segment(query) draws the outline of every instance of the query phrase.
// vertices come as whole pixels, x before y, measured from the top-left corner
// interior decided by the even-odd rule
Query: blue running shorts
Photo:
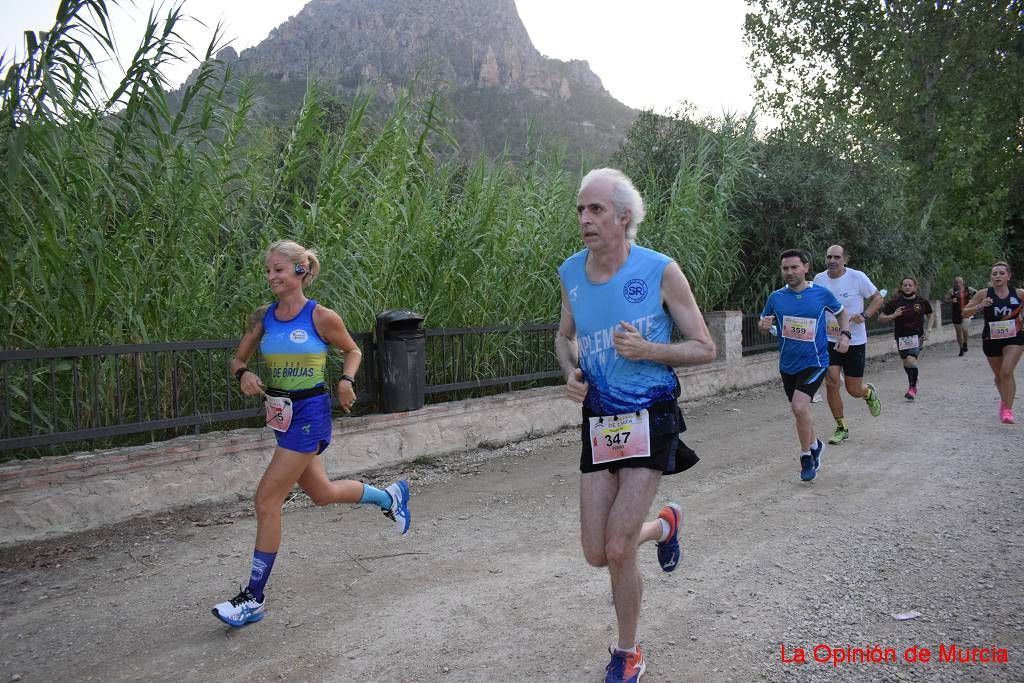
[[[302,453],[322,453],[330,443],[332,431],[331,408],[331,396],[327,392],[313,397],[292,401],[293,415],[292,421],[287,432],[274,431],[279,447]]]

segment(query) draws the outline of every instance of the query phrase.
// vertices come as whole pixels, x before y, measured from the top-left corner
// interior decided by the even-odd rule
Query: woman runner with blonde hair
[[[249,584],[235,597],[212,607],[213,615],[235,628],[263,619],[265,611],[264,590],[282,540],[282,504],[297,483],[317,506],[338,503],[370,503],[379,506],[387,516],[396,522],[398,533],[407,533],[410,524],[408,483],[402,479],[382,490],[354,480],[329,481],[321,455],[332,440],[331,399],[324,379],[327,353],[332,345],[344,354],[343,373],[336,386],[341,407],[347,413],[355,402],[354,378],[361,362],[361,353],[338,313],[305,296],[304,290],[321,272],[317,253],[291,241],[277,241],[268,248],[265,259],[267,281],[276,301],[255,310],[230,365],[244,395],[264,395],[267,425],[273,429],[278,444],[259,484],[254,499],[257,522],[256,538]],[[247,361],[259,346],[268,370],[266,381],[247,366]]]

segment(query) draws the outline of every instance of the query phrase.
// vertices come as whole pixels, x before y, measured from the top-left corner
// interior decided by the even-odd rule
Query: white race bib
[[[784,316],[782,334],[784,338],[800,341],[814,341],[816,336],[816,328],[817,320],[813,318],[808,318],[793,316]]]
[[[649,412],[645,410],[621,415],[589,417],[593,464],[601,464],[618,460],[650,456]]]
[[[991,321],[987,324],[989,325],[990,338],[994,340],[1011,338],[1015,337],[1017,333],[1015,320],[1009,320]]]
[[[265,398],[266,416],[266,424],[276,431],[283,432],[287,431],[292,420],[293,415],[292,400],[287,397],[268,396]]]
[[[837,319],[831,312],[827,312],[827,335],[830,341],[837,342],[840,335],[841,328]]]
[[[898,350],[902,351],[917,348],[920,346],[920,340],[918,335],[912,335],[910,336],[899,337],[897,341]]]

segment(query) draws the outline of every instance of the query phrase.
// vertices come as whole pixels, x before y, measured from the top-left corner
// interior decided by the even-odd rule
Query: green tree
[[[862,147],[857,155],[842,151],[846,138],[814,137],[792,125],[769,132],[754,149],[757,170],[736,209],[737,221],[741,226],[744,267],[729,300],[746,311],[759,309],[768,293],[781,285],[777,255],[786,248],[801,248],[809,254],[813,272],[824,269],[823,256],[827,245],[840,242],[852,256],[851,266],[868,271],[880,287],[906,273],[919,273],[923,263],[921,229],[896,229],[906,223],[905,170],[884,146]]]
[[[994,2],[945,0],[908,2],[831,0],[748,0],[753,9],[747,16],[745,29],[760,104],[783,121],[806,128],[847,132],[849,150],[855,150],[866,140],[883,140],[892,145],[907,171],[907,226],[924,227],[930,272],[946,279],[957,266],[980,267],[1007,246],[1003,235],[1012,213],[1010,180],[1020,175],[1024,134],[1024,1],[1014,0]]]

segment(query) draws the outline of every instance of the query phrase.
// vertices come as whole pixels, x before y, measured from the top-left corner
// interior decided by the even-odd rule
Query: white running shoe
[[[392,502],[390,509],[383,511],[384,515],[396,523],[395,529],[397,534],[402,535],[406,534],[409,529],[411,521],[411,517],[408,505],[410,494],[408,484],[406,480],[400,480],[388,486],[385,490],[391,496]]]
[[[225,623],[234,627],[240,627],[250,623],[259,621],[264,617],[265,607],[265,602],[257,602],[247,586],[234,598],[226,602],[219,603],[212,608],[212,613]]]

